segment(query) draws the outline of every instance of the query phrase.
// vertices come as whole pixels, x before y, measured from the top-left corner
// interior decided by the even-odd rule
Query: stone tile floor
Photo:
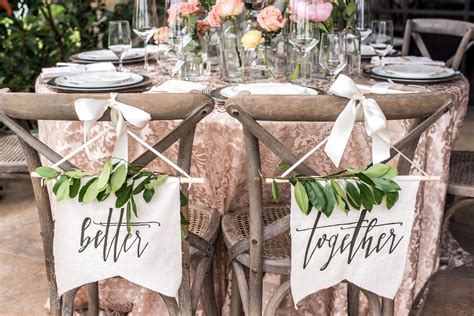
[[[32,190],[29,181],[3,181],[2,184],[6,184],[6,194],[0,202],[0,315],[46,315],[45,305],[47,296],[47,284],[43,261],[40,231]],[[474,150],[474,107],[470,107],[459,138],[456,145],[457,150]]]

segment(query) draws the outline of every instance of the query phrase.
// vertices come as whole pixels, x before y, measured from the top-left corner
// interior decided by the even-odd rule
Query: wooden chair
[[[200,298],[201,289],[204,294],[202,302],[208,315],[218,315],[213,286],[212,263],[215,241],[218,235],[220,219],[218,212],[204,207],[191,205],[182,208],[182,212],[190,219],[189,231],[186,230],[183,245],[183,280],[179,293],[179,308],[176,300],[162,295],[171,315],[190,315],[195,312]],[[85,98],[106,99],[110,97],[105,94],[36,94],[12,93],[10,94],[0,94],[0,120],[19,137],[30,172],[41,166],[39,153],[53,163],[58,162],[62,157],[46,145],[30,134],[22,125],[22,120],[61,120],[78,121],[73,104],[76,99]],[[157,151],[162,152],[179,140],[178,165],[188,173],[190,169],[193,143],[196,125],[213,110],[213,101],[206,95],[199,93],[190,94],[150,94],[146,95],[132,94],[119,95],[118,101],[140,108],[151,114],[152,120],[182,120],[180,124],[153,146]],[[54,224],[52,219],[49,195],[46,187],[40,185],[40,178],[32,178],[42,235],[52,315],[72,315],[74,299],[77,289],[69,291],[62,298],[58,297],[54,268],[53,247]],[[99,315],[97,281],[88,287],[89,301],[89,315]],[[197,269],[192,285],[190,279],[190,244],[199,254]],[[146,151],[132,163],[146,166],[157,157],[151,152]],[[69,170],[75,167],[67,161],[59,166],[64,170]],[[110,120],[108,112],[101,120]],[[187,194],[187,185],[182,185],[182,190]]]
[[[231,315],[239,315],[241,302],[246,315],[258,316],[262,314],[262,280],[264,273],[289,274],[291,266],[288,205],[264,205],[262,199],[262,186],[259,141],[283,160],[291,165],[299,159],[256,121],[321,122],[330,122],[335,120],[347,103],[346,99],[330,96],[281,96],[275,97],[240,94],[227,100],[226,105],[227,112],[242,123],[245,142],[245,148],[247,159],[247,177],[249,193],[249,208],[227,213],[222,220],[222,230],[225,242],[228,248],[233,270],[231,305]],[[399,95],[396,99],[391,96],[373,96],[376,100],[389,120],[416,118],[414,126],[406,137],[393,146],[409,157],[413,157],[420,135],[438,119],[451,108],[450,94],[440,93]],[[367,291],[363,291],[369,300],[372,315],[393,315],[393,300],[383,298],[381,305],[379,297]],[[274,315],[279,305],[290,291],[290,284],[288,280],[274,292],[265,310],[264,315]],[[350,314],[356,315],[358,306],[358,289],[351,284],[348,291]],[[313,170],[304,164],[300,164],[296,169],[300,175],[318,175]],[[401,174],[408,174],[411,165],[401,158],[398,168]],[[398,154],[392,149],[392,158]]]
[[[420,34],[423,33],[444,35],[461,37],[460,43],[456,51],[455,55],[450,58],[446,61],[446,65],[455,70],[459,70],[463,57],[470,44],[474,37],[474,24],[469,22],[443,19],[415,19],[411,20],[408,20],[406,24],[402,49],[402,55],[406,57],[409,53],[411,40],[412,37],[422,56],[432,58]]]

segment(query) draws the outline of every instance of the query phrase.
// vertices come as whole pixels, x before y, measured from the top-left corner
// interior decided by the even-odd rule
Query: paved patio
[[[28,181],[10,181],[5,184],[7,192],[0,204],[0,315],[46,315],[45,305],[47,296],[47,285],[43,262],[41,235],[32,190]],[[474,150],[474,107],[470,106],[459,140],[456,145],[457,150]]]

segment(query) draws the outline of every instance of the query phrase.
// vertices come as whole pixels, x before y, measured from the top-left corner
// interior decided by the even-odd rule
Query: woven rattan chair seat
[[[464,151],[454,151],[451,155],[450,170],[448,190],[449,194],[462,196],[467,197],[474,197],[474,152]]]
[[[291,253],[291,243],[289,230],[278,235],[274,238],[264,241],[264,248],[263,252],[264,264],[264,271],[276,273],[289,274]],[[225,241],[228,248],[232,247],[236,243],[248,237],[249,233],[249,217],[248,206],[225,214],[222,220],[222,227]],[[290,213],[289,207],[285,205],[264,205],[262,214],[265,227]],[[248,252],[236,257],[243,264],[248,266]]]
[[[26,161],[20,144],[16,135],[0,135],[0,173],[28,173]]]
[[[213,209],[199,205],[191,204],[188,209],[189,213],[189,231],[207,241],[212,243],[216,239],[219,226],[220,222],[220,216],[218,212],[214,209]]]

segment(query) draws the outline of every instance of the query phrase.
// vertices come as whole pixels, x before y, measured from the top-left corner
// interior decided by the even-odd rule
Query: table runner
[[[439,256],[438,245],[444,208],[450,155],[467,107],[469,87],[466,78],[451,82],[427,86],[434,91],[450,91],[453,95],[454,107],[424,134],[416,152],[414,161],[430,174],[440,175],[443,181],[423,183],[424,193],[417,203],[418,213],[415,218],[404,279],[396,297],[395,306],[395,315],[407,315],[414,298],[431,274],[437,269]],[[227,115],[222,104],[217,104],[215,110],[198,125],[194,144],[191,175],[206,178],[206,185],[192,186],[189,201],[215,208],[222,214],[249,203],[248,198],[245,169],[246,165],[242,130],[239,122]],[[121,279],[116,278],[100,282],[100,295],[101,307],[109,311],[130,312],[134,315],[166,314],[164,305],[157,294]],[[264,127],[297,155],[301,156],[327,136],[332,128],[332,123],[284,122],[263,122]],[[307,298],[300,303],[298,313],[294,310],[291,300],[287,299],[280,305],[279,315],[325,314],[345,315],[347,311],[345,283],[328,289],[323,290]],[[77,122],[41,121],[39,125],[39,138],[63,156],[82,143],[81,125]],[[362,124],[356,124],[340,166],[362,167],[370,162],[370,141],[367,137]],[[226,293],[230,288],[230,266],[226,264],[225,246],[220,241],[216,255],[214,268],[218,301],[224,315],[228,314],[230,301]],[[131,128],[138,135],[149,143],[155,143],[178,123],[172,122],[152,122],[141,130]],[[321,174],[333,172],[335,168],[323,152],[317,152],[308,161],[308,165]],[[276,166],[280,161],[270,150],[261,145],[263,175],[277,175]],[[108,135],[89,148],[96,157],[107,157],[112,151],[113,135]],[[287,277],[267,274],[264,278],[264,307],[273,292]],[[389,122],[393,143],[406,134],[412,124],[409,120]],[[102,161],[89,163],[85,153],[80,153],[71,161],[78,167],[89,170],[98,170]],[[130,140],[129,145],[130,160],[144,152],[142,146]],[[205,84],[210,89],[226,85],[218,77],[211,77]],[[54,93],[43,81],[38,80],[35,92]],[[170,78],[156,73],[147,73],[156,85]],[[162,162],[155,160],[149,167],[157,170],[171,172]],[[92,137],[109,123],[100,122],[90,132]],[[177,145],[164,152],[169,158],[176,159]],[[314,80],[311,85],[326,89],[327,82]],[[79,306],[84,304],[85,294],[82,290],[76,300]],[[264,199],[270,203],[272,196],[267,186],[264,191]],[[282,188],[283,201],[289,201],[289,188]],[[367,304],[360,304],[360,312],[368,314]],[[133,71],[142,72],[141,65],[129,67]]]

